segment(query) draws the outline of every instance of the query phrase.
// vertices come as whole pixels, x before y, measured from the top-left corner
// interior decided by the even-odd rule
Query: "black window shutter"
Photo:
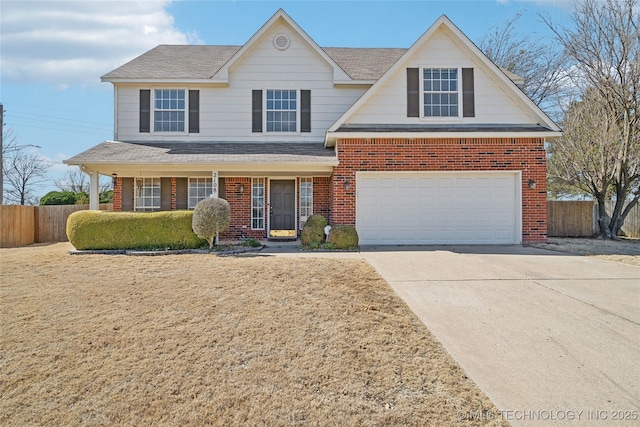
[[[301,132],[311,132],[311,90],[301,90]]]
[[[419,84],[419,68],[407,68],[407,117],[420,117],[419,107],[420,103]]]
[[[252,132],[262,132],[262,90],[252,90]]]
[[[475,106],[474,83],[474,72],[473,68],[462,68],[462,79],[463,101],[463,117],[475,117]]]
[[[199,133],[199,90],[189,90],[189,133]]]
[[[150,90],[140,90],[140,99],[139,122],[139,132],[143,132],[147,133],[150,132],[150,118],[151,114],[150,107]]]

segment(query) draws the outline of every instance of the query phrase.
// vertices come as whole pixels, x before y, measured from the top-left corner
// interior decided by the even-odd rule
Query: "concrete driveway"
[[[492,399],[505,419],[515,426],[552,425],[640,425],[640,267],[518,246],[505,247],[364,247],[361,252],[427,326],[482,390]],[[483,414],[462,414],[463,418]]]

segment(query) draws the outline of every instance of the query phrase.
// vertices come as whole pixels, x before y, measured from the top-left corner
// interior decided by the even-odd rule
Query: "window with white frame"
[[[191,209],[195,208],[196,204],[200,201],[207,197],[210,197],[212,193],[212,178],[189,178],[188,195],[188,208]]]
[[[265,178],[252,178],[252,195],[251,206],[252,210],[251,225],[252,229],[265,229]]]
[[[156,211],[161,209],[161,182],[160,178],[136,178],[135,199],[135,211]]]
[[[267,90],[266,101],[266,128],[267,132],[297,132],[297,90]]]
[[[185,114],[186,110],[185,93],[185,89],[156,89],[154,93],[154,132],[185,132]]]
[[[424,117],[459,117],[459,97],[458,68],[425,68],[423,71],[423,88],[424,110]]]
[[[300,216],[301,228],[309,216],[313,215],[313,178],[300,178],[300,201],[299,199],[300,207]]]

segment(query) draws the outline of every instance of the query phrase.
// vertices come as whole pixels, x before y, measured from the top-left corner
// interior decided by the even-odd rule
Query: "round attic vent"
[[[285,50],[289,47],[290,43],[290,41],[287,35],[283,34],[279,34],[274,37],[273,42],[274,45],[277,49],[281,50]]]

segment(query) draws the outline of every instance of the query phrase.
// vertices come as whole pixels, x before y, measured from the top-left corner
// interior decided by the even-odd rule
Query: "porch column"
[[[89,207],[90,210],[99,210],[99,171],[91,171],[90,174],[90,192],[89,196],[90,200]]]

